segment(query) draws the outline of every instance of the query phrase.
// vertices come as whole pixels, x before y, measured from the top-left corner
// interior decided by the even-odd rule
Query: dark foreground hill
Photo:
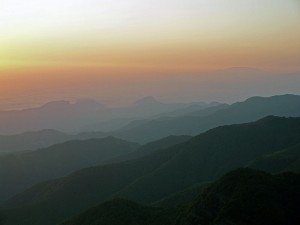
[[[300,220],[300,175],[297,174],[287,173],[276,175],[271,175],[263,172],[247,169],[239,169],[227,174],[204,190],[188,207],[177,209],[172,208],[167,210],[159,208],[148,207],[126,200],[116,199],[93,208],[60,225],[93,225],[97,224],[106,225],[161,225],[217,225],[221,224],[228,225],[287,225],[296,225]]]
[[[83,141],[69,141],[61,144],[57,144],[47,148],[29,152],[11,154],[0,156],[0,202],[16,194],[37,183],[51,179],[67,175],[70,173],[83,168],[98,165],[109,159],[122,155],[128,154],[136,151],[139,146],[138,144],[111,137],[100,139],[91,139]]]
[[[168,210],[164,209],[145,206],[136,203],[128,200],[120,199],[116,199],[111,201],[104,203],[87,211],[71,220],[62,224],[63,225],[90,225],[94,224],[109,225],[166,225],[173,225],[176,215],[173,210]]]
[[[207,188],[201,196],[193,203],[191,207],[184,211],[183,215],[176,224],[179,225],[221,225],[219,224],[230,225],[294,225],[299,224],[300,218],[300,174],[287,173],[275,175],[271,175],[266,173],[247,169],[240,169],[229,173]]]
[[[288,171],[292,171],[300,173],[300,144],[298,144],[291,147],[271,154],[265,155],[255,160],[249,164],[249,167],[274,173],[276,173]]]
[[[264,155],[270,154],[294,146],[300,142],[300,118],[283,118],[270,116],[256,122],[244,124],[219,127],[197,136],[186,142],[164,149],[155,152],[145,157],[120,163],[89,168],[79,171],[63,178],[42,183],[33,187],[9,200],[5,205],[5,209],[11,209],[10,213],[6,215],[8,221],[13,218],[17,225],[28,224],[32,225],[47,224],[51,225],[61,221],[99,203],[118,197],[133,200],[147,204],[157,202],[169,196],[201,183],[214,180],[231,170],[248,165],[252,161]]]

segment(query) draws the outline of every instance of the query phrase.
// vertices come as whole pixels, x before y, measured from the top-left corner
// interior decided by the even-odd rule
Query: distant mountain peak
[[[65,133],[64,133],[58,130],[54,129],[42,129],[44,130],[32,131],[28,131],[20,134],[67,134]]]
[[[254,96],[249,98],[244,101],[244,103],[252,102],[263,101],[277,100],[278,102],[279,100],[288,101],[294,99],[299,99],[300,96],[298,95],[290,94],[286,94],[284,95],[278,95],[263,97],[265,96]]]
[[[52,101],[45,104],[40,108],[58,108],[68,106],[71,104],[69,101],[64,100],[61,100],[57,101]]]
[[[78,99],[75,104],[79,106],[91,107],[95,107],[100,108],[101,106],[101,108],[105,106],[101,103],[93,99]]]
[[[142,98],[136,101],[135,104],[136,105],[147,105],[160,104],[164,104],[158,101],[152,96],[148,96],[143,98]]]
[[[41,106],[40,108],[45,109],[53,109],[55,110],[62,109],[70,107],[75,107],[85,109],[91,109],[104,108],[105,106],[99,102],[93,99],[80,99],[73,103],[72,103],[66,100],[62,100],[54,101],[49,102]]]
[[[251,67],[244,67],[240,66],[242,67],[232,67],[224,69],[224,71],[231,72],[257,72],[255,73],[259,72],[263,72],[264,71],[259,68]]]

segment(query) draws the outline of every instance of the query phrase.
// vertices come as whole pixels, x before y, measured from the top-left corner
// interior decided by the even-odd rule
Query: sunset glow
[[[240,66],[258,68],[270,71],[298,71],[300,67],[300,3],[296,0],[198,0],[155,0],[151,1],[135,0],[117,0],[113,1],[105,0],[55,0],[51,1],[37,0],[1,0],[0,5],[0,75],[1,79],[0,88],[7,88],[9,77],[18,77],[18,81],[23,83],[35,76],[59,76],[63,84],[69,74],[74,77],[90,74],[101,77],[110,76],[125,76],[129,75],[144,76],[151,74],[194,73]]]
[[[225,66],[248,66],[292,68],[298,66],[300,43],[300,33],[299,29],[300,21],[299,3],[296,1],[272,0],[256,1],[251,0],[241,1],[232,0],[194,1],[138,1],[134,0],[118,1],[69,1],[5,0],[0,2],[0,28],[1,32],[0,43],[0,63],[2,70],[18,67],[50,67],[59,65],[63,67],[74,66],[92,65],[100,67],[108,65],[117,66],[154,66],[159,68],[163,65],[170,67],[181,64],[185,67],[195,67],[200,70],[204,68],[221,68]],[[295,64],[285,62],[294,58]]]

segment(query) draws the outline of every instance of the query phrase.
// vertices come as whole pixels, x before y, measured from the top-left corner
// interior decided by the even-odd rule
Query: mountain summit
[[[160,105],[164,104],[158,101],[152,96],[148,96],[143,98],[142,98],[136,101],[135,104],[136,105],[141,106],[156,105]]]

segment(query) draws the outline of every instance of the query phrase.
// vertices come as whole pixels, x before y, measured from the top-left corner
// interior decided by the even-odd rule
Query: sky
[[[175,85],[182,79],[192,80],[188,74],[198,74],[199,82],[206,83],[212,71],[235,67],[249,67],[277,73],[288,73],[300,71],[300,0],[146,0],[34,0],[0,0],[0,91],[2,105],[14,105],[39,103],[58,98],[70,99],[84,97],[95,97],[111,103],[122,103],[121,96],[128,100],[139,97],[135,95],[156,94],[162,98],[175,94],[168,93],[169,86],[161,85],[163,79]],[[141,86],[141,90],[132,89],[132,83]],[[161,87],[152,89],[148,85]]]

